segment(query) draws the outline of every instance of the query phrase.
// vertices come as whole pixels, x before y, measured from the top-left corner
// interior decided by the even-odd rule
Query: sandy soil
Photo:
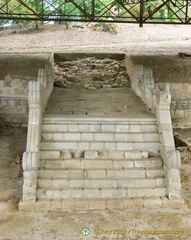
[[[44,67],[45,63],[50,55],[48,54],[37,54],[32,55],[28,54],[22,54],[22,58],[21,56],[17,54],[9,56],[7,55],[1,54],[0,57],[0,79],[4,79],[7,75],[10,75],[13,79],[13,77],[17,78],[17,77],[22,79],[24,77],[28,76],[32,77],[36,79],[38,75],[38,69]]]
[[[16,61],[11,62],[8,58],[4,60],[2,53],[20,53],[18,54],[30,53],[71,52],[89,52],[126,53],[132,56],[136,64],[142,64],[146,68],[152,68],[154,72],[154,77],[156,82],[190,82],[191,68],[191,58],[188,57],[182,58],[178,56],[178,52],[184,52],[191,53],[191,30],[190,26],[182,25],[145,25],[140,29],[138,25],[130,24],[117,24],[118,34],[114,35],[107,32],[101,32],[93,31],[84,24],[78,22],[77,25],[84,25],[84,29],[73,28],[71,23],[69,30],[65,30],[65,25],[44,25],[37,31],[32,28],[29,28],[20,30],[18,34],[13,33],[14,29],[9,30],[5,29],[0,31],[0,54],[1,52],[0,64],[1,70],[0,75],[6,76],[10,71],[16,71],[17,76],[24,70],[25,75],[33,76],[37,66],[43,65],[42,60],[43,54],[39,55],[39,60],[32,59],[35,55],[33,57],[29,56],[27,60],[26,55],[19,59],[18,55],[14,57]],[[23,67],[28,70],[26,71]]]
[[[119,53],[125,50],[129,53],[148,54],[152,54],[156,55],[161,54],[175,54],[180,51],[191,51],[191,28],[187,25],[146,25],[142,28],[135,24],[117,24],[118,34],[114,35],[107,32],[100,32],[92,31],[88,28],[81,29],[73,28],[71,23],[69,30],[65,30],[65,25],[47,25],[41,26],[39,31],[32,29],[25,29],[20,31],[19,34],[13,34],[13,30],[5,30],[0,32],[0,52],[14,53],[35,52],[90,52],[115,52]]]

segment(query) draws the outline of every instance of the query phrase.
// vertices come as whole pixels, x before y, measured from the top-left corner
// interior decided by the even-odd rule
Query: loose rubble
[[[107,58],[103,59],[98,59],[94,57],[88,57],[69,61],[59,62],[55,64],[55,85],[61,87],[67,88],[71,87],[82,86],[85,88],[94,90],[102,88],[109,88],[130,87],[130,80],[128,75],[126,71],[125,62],[124,60],[118,61],[120,60],[111,59]]]
[[[191,164],[191,140],[190,129],[184,129],[186,130],[180,129],[176,129],[174,132],[174,136],[175,142],[177,149],[180,153],[181,157],[181,162],[187,164]]]

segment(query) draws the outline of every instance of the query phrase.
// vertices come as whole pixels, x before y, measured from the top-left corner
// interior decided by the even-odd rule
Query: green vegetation
[[[44,19],[50,20],[53,16],[59,24],[65,24],[66,30],[69,28],[70,22],[80,20],[88,22],[99,20],[105,21],[122,20],[125,18],[131,19],[136,17],[139,18],[140,12],[140,5],[139,1],[131,0],[127,1],[119,0],[121,1],[109,0],[95,0],[93,3],[92,0],[45,0],[47,1],[39,0],[0,0],[0,14],[7,13],[7,16],[15,17],[18,13],[20,18],[28,17],[36,19],[40,19],[34,23],[37,30],[43,15]],[[144,1],[144,11],[143,15],[147,17],[147,15],[149,20],[168,21],[173,22],[175,17],[173,12],[176,12],[176,7],[174,3],[168,1],[165,5],[161,0],[157,0],[155,1]],[[117,34],[116,26],[112,23],[97,23],[93,26],[96,28],[102,29],[103,31],[107,31],[113,34]],[[0,27],[3,27],[8,21],[9,25],[14,24],[20,26],[23,24],[21,22],[1,20],[0,23]],[[126,11],[126,7],[131,11]],[[157,11],[154,10],[159,7]],[[126,4],[125,8],[123,4]]]

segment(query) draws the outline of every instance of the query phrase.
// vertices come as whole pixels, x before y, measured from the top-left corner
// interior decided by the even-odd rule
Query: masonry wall
[[[17,125],[17,126],[21,125],[23,126],[27,125],[28,117],[28,81],[30,80],[34,80],[32,77],[27,79],[13,78],[9,75],[7,75],[4,79],[0,80],[0,124]]]
[[[173,125],[173,127],[191,127],[191,84],[187,83],[170,83],[170,89],[172,98],[171,107],[171,114]]]
[[[50,54],[0,54],[0,64],[1,68],[0,75],[0,126],[8,125],[13,126],[28,126],[28,81],[37,81],[38,72],[39,68],[44,68],[46,65],[47,71],[52,72],[52,67],[47,64],[50,60]]]

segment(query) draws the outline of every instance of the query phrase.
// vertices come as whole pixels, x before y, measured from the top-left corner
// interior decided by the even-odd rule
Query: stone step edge
[[[74,134],[87,134],[91,133],[96,134],[116,134],[121,135],[128,134],[126,135],[131,134],[135,135],[140,134],[148,134],[146,135],[154,134],[158,134],[159,136],[159,132],[157,131],[153,132],[155,131],[149,132],[142,131],[136,132],[137,131],[132,132],[128,131],[123,132],[111,131],[87,131],[89,132],[83,131],[47,131],[49,132],[45,131],[42,131],[42,134],[48,134],[46,133],[51,134],[61,134],[65,133],[69,134],[67,133]]]
[[[110,168],[106,167],[101,169],[99,168],[62,168],[64,167],[60,168],[53,168],[39,167],[38,171],[66,171],[73,170],[71,171],[81,170],[79,171],[84,170],[88,170],[86,171],[93,170],[97,171],[104,170],[114,170],[112,171],[118,170],[116,171],[121,170],[119,171],[124,170],[136,170],[134,171],[139,170],[161,170],[165,171],[164,170],[162,166],[160,167],[140,167],[124,168],[113,168],[115,167]]]
[[[143,140],[137,141],[119,141],[115,140],[117,141],[109,140],[103,140],[97,141],[93,140],[89,141],[85,140],[45,140],[43,139],[40,144],[47,143],[103,143],[101,142],[106,143],[128,143],[126,144],[131,143],[160,143],[160,141],[159,140],[155,141],[157,140],[151,141],[153,140],[145,141],[147,140],[141,141]]]
[[[104,188],[94,187],[86,187],[82,188],[82,187],[77,188],[73,187],[53,188],[54,187],[50,188],[45,188],[41,187],[37,188],[37,191],[43,191],[47,190],[55,192],[53,191],[78,191],[91,190],[95,191],[100,190],[100,191],[102,190],[106,191],[104,190],[119,190],[117,191],[124,190],[130,190],[134,189],[139,190],[145,190],[150,189],[155,190],[155,189],[159,190],[162,189],[166,189],[166,186],[157,186],[153,187],[108,187]]]
[[[48,159],[41,159],[41,161],[49,161],[47,162],[56,161],[64,161],[62,162],[67,161],[73,160],[82,161],[80,160],[85,161],[99,161],[97,162],[102,161],[148,161],[146,160],[155,161],[162,161],[161,157],[157,156],[159,157],[151,157],[153,156],[146,158],[143,157],[141,158],[136,159],[138,158],[121,158],[123,159],[117,158],[116,159],[110,158],[84,158],[80,157],[64,158],[64,157]]]
[[[72,160],[72,153],[74,153],[74,156],[78,156],[83,153],[84,157],[84,159],[90,159],[88,158],[96,159],[100,158],[101,159],[139,159],[144,158],[146,159],[150,157],[161,157],[158,151],[138,150],[74,150],[66,149],[62,150],[44,149],[40,149],[40,158],[43,159],[47,159],[46,153],[47,154],[48,152],[48,159],[63,158],[63,159],[67,158],[71,158]],[[62,156],[60,155],[62,151]],[[45,156],[42,155],[45,154]],[[133,154],[133,158],[132,156]]]
[[[63,211],[67,212],[80,211],[104,211],[116,210],[135,209],[149,208],[158,209],[182,209],[186,210],[187,207],[183,199],[179,200],[170,200],[166,197],[154,197],[150,198],[144,197],[138,197],[134,198],[118,198],[106,199],[108,198],[102,199],[75,199],[53,200],[42,199],[35,202],[26,202],[20,201],[18,207],[20,211],[42,212],[57,211]]]
[[[72,178],[56,177],[55,178],[49,177],[39,177],[36,179],[41,180],[53,180],[51,181],[58,180],[81,180],[79,181],[84,180],[86,181],[91,180],[91,181],[98,180],[103,181],[107,180],[107,181],[111,180],[112,181],[119,180],[118,178],[114,179],[110,178],[87,178],[83,179],[79,178]],[[160,179],[165,179],[165,176],[159,176],[157,177],[148,177],[142,178],[144,177],[136,178],[125,178],[122,180],[142,180],[149,179],[147,180]]]
[[[70,123],[70,124],[75,122],[86,123],[90,122],[90,123],[94,122],[95,123],[104,123],[106,122],[111,123],[127,122],[139,123],[140,125],[140,122],[149,123],[153,123],[157,124],[157,120],[156,117],[140,118],[134,118],[116,117],[108,117],[104,116],[100,117],[91,116],[93,117],[88,116],[82,117],[70,116],[54,114],[50,115],[48,114],[44,114],[43,120],[43,124],[46,123],[57,123],[55,124],[64,123]]]

